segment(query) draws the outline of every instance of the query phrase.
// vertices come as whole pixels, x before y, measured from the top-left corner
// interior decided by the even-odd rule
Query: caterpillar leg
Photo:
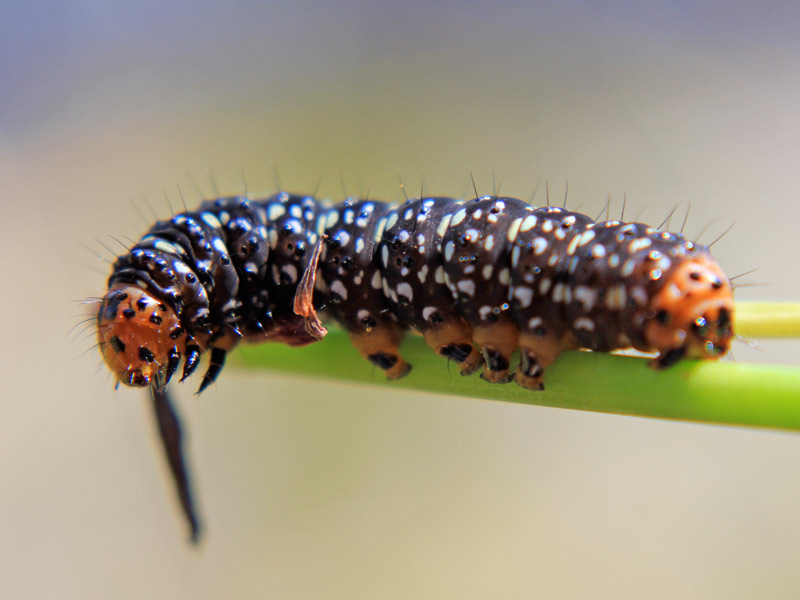
[[[520,354],[520,362],[515,375],[515,382],[523,388],[534,390],[544,390],[543,376],[544,370],[553,363],[563,350],[572,347],[563,337],[553,334],[542,336],[530,333],[521,333],[519,338]]]
[[[481,378],[492,383],[508,383],[511,378],[509,371],[511,355],[518,345],[519,331],[515,325],[509,321],[504,320],[494,323],[475,327],[473,333],[473,341],[479,347],[485,361],[485,366]]]
[[[458,363],[462,375],[468,375],[474,373],[483,363],[483,357],[472,344],[472,330],[463,320],[459,319],[437,325],[428,329],[423,333],[426,343],[438,354]]]
[[[235,333],[228,333],[214,341],[210,350],[211,352],[209,364],[196,394],[200,394],[217,379],[224,366],[227,352],[235,346],[239,338]]]
[[[378,324],[369,332],[362,331],[350,333],[352,343],[363,357],[384,371],[388,380],[398,379],[408,374],[412,367],[400,355],[398,350],[403,334],[400,328],[392,324]]]

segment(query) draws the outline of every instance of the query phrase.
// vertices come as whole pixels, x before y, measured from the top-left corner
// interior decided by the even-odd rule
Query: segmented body
[[[704,246],[642,224],[611,221],[596,223],[587,216],[556,207],[535,207],[514,198],[482,197],[464,202],[442,197],[414,199],[395,207],[378,201],[349,199],[330,207],[311,197],[282,193],[259,201],[235,196],[205,202],[199,209],[156,223],[130,251],[117,259],[109,280],[109,290],[97,318],[102,354],[122,383],[133,385],[164,385],[184,360],[184,378],[196,368],[201,353],[211,351],[211,362],[200,388],[207,386],[219,374],[226,352],[239,341],[278,341],[298,346],[318,340],[326,331],[316,322],[316,311],[328,312],[348,332],[361,354],[392,378],[404,376],[410,369],[397,350],[405,330],[418,330],[437,353],[459,363],[465,375],[483,366],[483,378],[494,383],[511,379],[511,352],[521,351],[515,381],[530,389],[542,389],[542,372],[564,349],[581,348],[604,351],[629,347],[660,353],[655,366],[667,366],[684,356],[715,357],[726,351],[731,337],[732,299],[730,283]]]

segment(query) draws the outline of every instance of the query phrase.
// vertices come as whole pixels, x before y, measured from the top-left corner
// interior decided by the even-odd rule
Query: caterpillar
[[[227,353],[239,342],[275,341],[295,346],[316,342],[327,334],[321,318],[329,315],[347,332],[361,355],[392,379],[403,377],[411,368],[398,351],[407,330],[417,330],[436,354],[456,363],[464,376],[482,369],[481,377],[492,384],[512,381],[528,390],[544,390],[543,374],[561,352],[572,348],[607,352],[628,347],[657,354],[650,365],[665,369],[685,357],[716,359],[728,351],[732,338],[733,300],[731,283],[705,246],[644,224],[612,220],[601,222],[558,206],[535,207],[512,197],[481,196],[463,202],[449,197],[420,197],[395,206],[380,201],[350,198],[331,206],[311,196],[282,192],[264,199],[230,196],[204,202],[197,211],[187,211],[153,225],[137,243],[115,261],[96,317],[100,353],[117,381],[127,386],[151,388],[170,461],[187,514],[194,519],[180,449],[179,426],[164,389],[182,365],[181,382],[198,370],[201,354],[211,355],[197,392],[205,390],[221,373]],[[511,356],[517,350],[520,358],[512,371]]]

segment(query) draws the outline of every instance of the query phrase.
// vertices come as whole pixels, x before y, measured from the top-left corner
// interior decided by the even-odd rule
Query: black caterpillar
[[[210,352],[209,365],[198,388],[200,393],[218,377],[229,350],[240,341],[278,341],[292,345],[309,344],[326,335],[317,311],[328,313],[348,332],[358,351],[391,379],[404,376],[411,368],[397,350],[406,329],[418,330],[435,352],[459,364],[462,375],[483,367],[482,378],[495,384],[513,379],[524,388],[542,390],[544,369],[564,350],[579,348],[604,351],[631,347],[658,354],[651,364],[662,369],[685,357],[716,358],[727,352],[732,338],[732,285],[706,248],[677,234],[659,231],[641,223],[596,222],[584,215],[554,206],[537,208],[512,197],[483,196],[464,202],[442,197],[414,198],[397,207],[371,200],[349,199],[330,207],[312,197],[280,193],[261,201],[235,196],[204,202],[199,209],[157,222],[129,252],[116,260],[97,317],[99,349],[116,378],[125,385],[151,387],[172,466],[196,535],[197,529],[180,454],[179,428],[164,389],[183,361],[181,382],[197,369],[201,353]],[[511,372],[511,353],[520,350],[520,364]]]

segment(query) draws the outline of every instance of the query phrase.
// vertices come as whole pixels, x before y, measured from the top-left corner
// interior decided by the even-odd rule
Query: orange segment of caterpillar
[[[177,369],[186,347],[185,332],[174,309],[139,287],[129,285],[112,287],[102,301],[97,316],[98,339],[103,359],[118,381],[130,386],[165,385]]]

